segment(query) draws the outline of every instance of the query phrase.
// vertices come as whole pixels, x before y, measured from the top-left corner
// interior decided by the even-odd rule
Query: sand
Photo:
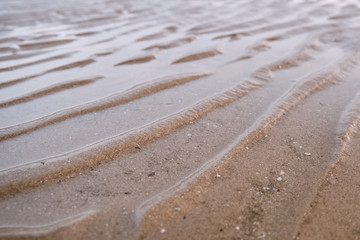
[[[0,7],[0,239],[360,239],[360,167],[359,163],[360,125],[360,5],[355,1],[206,1],[77,1],[76,5],[67,0],[55,4],[39,0],[18,2],[2,0]]]

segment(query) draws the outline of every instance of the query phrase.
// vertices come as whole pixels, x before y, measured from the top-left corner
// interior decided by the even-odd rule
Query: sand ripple
[[[76,4],[69,0],[54,2],[38,0],[28,1],[2,0],[0,6],[0,236],[6,238],[35,238],[54,239],[73,236],[89,239],[133,239],[192,238],[199,239],[216,238],[273,239],[310,238],[319,232],[328,238],[327,231],[334,231],[334,236],[356,239],[360,228],[358,207],[349,215],[346,203],[336,212],[329,211],[337,205],[330,186],[350,198],[354,204],[360,197],[347,189],[356,187],[356,155],[359,132],[359,113],[360,7],[356,0],[311,2],[299,0],[287,1],[127,1],[78,0]],[[323,219],[341,219],[347,214],[352,217],[353,225],[334,220],[329,226],[346,225],[346,228],[327,227]],[[346,179],[346,183],[339,181],[335,176]]]

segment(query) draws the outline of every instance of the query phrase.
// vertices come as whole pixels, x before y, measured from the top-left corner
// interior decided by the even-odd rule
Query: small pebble
[[[282,177],[278,177],[277,180],[278,181],[282,181]]]
[[[281,170],[280,173],[280,175],[284,175],[285,173],[285,172]]]
[[[260,239],[261,239],[266,237],[266,233],[263,233],[262,235],[257,238]]]
[[[307,156],[311,156],[311,153],[305,152],[304,155]]]
[[[240,230],[240,227],[238,226],[236,226],[236,230]]]
[[[167,231],[165,229],[160,229],[162,230],[159,232],[164,233]]]
[[[216,177],[219,178],[222,176],[219,174],[217,174]]]
[[[176,207],[173,209],[176,211],[180,211],[180,208]]]
[[[141,147],[138,143],[135,147],[137,149],[141,149]]]

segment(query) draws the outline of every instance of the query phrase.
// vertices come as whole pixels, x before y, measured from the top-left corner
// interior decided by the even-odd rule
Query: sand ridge
[[[172,1],[164,2],[81,0],[75,6],[68,0],[53,4],[38,0],[24,3],[5,0],[0,3],[0,113],[0,239],[356,239],[360,238],[358,175],[359,109],[360,7],[355,1],[255,1]],[[25,4],[27,8],[19,8],[17,4]]]

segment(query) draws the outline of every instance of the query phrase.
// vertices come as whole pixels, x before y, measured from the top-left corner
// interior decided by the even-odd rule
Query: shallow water
[[[358,101],[352,98],[360,88],[356,81],[344,81],[344,76],[358,67],[360,34],[360,3],[356,1],[232,1],[147,1],[83,0],[74,2],[69,0],[54,2],[42,0],[27,1],[1,0],[0,5],[0,178],[6,197],[11,188],[12,178],[21,185],[26,179],[32,187],[41,175],[51,179],[61,178],[63,172],[70,175],[79,168],[86,171],[103,162],[129,152],[139,143],[147,144],[169,134],[176,134],[180,127],[190,125],[230,104],[239,104],[240,113],[224,113],[223,122],[237,117],[250,119],[241,125],[233,127],[234,134],[224,138],[222,147],[208,152],[208,159],[204,158],[201,163],[210,162],[211,157],[227,150],[231,143],[248,131],[266,126],[266,119],[272,118],[275,110],[280,107],[286,113],[295,104],[332,84],[343,82],[353,86],[347,102]],[[348,120],[339,117],[340,135],[345,131]],[[0,225],[16,225],[16,218],[9,222],[3,216]],[[200,164],[189,166],[189,173],[199,168]],[[46,162],[51,163],[48,169],[39,169]],[[180,180],[187,174],[181,173],[175,182]],[[67,214],[60,214],[60,219],[66,218]],[[211,137],[215,138],[219,133],[215,131]]]
[[[297,2],[259,2],[255,4],[227,1],[190,1],[185,4],[174,1],[165,4],[154,1],[141,2],[133,1],[81,1],[74,6],[68,1],[52,4],[46,1],[31,1],[25,9],[20,1],[2,1],[1,57],[1,116],[0,120],[1,132],[2,169],[8,168],[73,151],[150,123],[180,111],[205,98],[248,80],[255,83],[252,74],[258,69],[294,53],[308,43],[327,51],[326,59],[338,59],[356,47],[359,8],[351,2],[338,4],[323,2],[319,3]],[[136,97],[126,104],[116,104],[100,109],[115,94],[119,94],[139,84],[145,84],[150,89],[146,96]],[[150,88],[163,78],[177,78],[179,74],[201,75],[208,74],[213,75],[182,84],[169,85],[163,93]],[[99,108],[88,112],[84,112],[75,117],[70,114],[85,105],[87,109],[96,104]],[[54,123],[49,122],[54,113],[63,117]],[[327,63],[318,61],[318,69]],[[317,57],[320,53],[314,52],[310,57]],[[338,50],[328,51],[335,46]],[[294,80],[289,74],[289,82]]]

